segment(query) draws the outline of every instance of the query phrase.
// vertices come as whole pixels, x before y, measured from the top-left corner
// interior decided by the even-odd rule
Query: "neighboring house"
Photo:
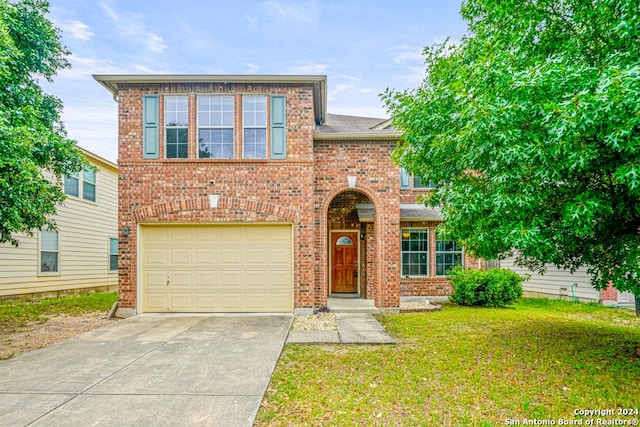
[[[591,284],[591,278],[584,267],[576,270],[573,274],[569,271],[559,269],[552,265],[547,265],[545,274],[539,274],[522,267],[515,265],[513,258],[500,261],[500,267],[510,269],[521,275],[529,274],[530,278],[523,283],[524,296],[533,297],[545,297],[579,301],[584,302],[599,302],[605,305],[631,307],[635,307],[634,295],[629,292],[621,292],[611,286],[603,291],[596,290]]]
[[[67,198],[58,208],[55,217],[57,229],[36,231],[31,237],[25,234],[16,236],[20,243],[19,247],[14,247],[7,243],[0,245],[0,299],[9,299],[24,296],[53,296],[59,294],[103,290],[116,290],[118,276],[117,189],[118,169],[115,164],[83,149],[90,164],[96,167],[96,171],[90,170],[64,178],[64,188]]]
[[[147,312],[283,312],[326,305],[331,295],[347,295],[373,300],[377,308],[397,310],[402,295],[448,295],[451,291],[445,273],[450,267],[466,262],[462,248],[449,241],[439,241],[433,229],[441,219],[439,211],[416,205],[416,196],[430,189],[401,171],[389,160],[399,136],[388,120],[327,114],[327,76],[171,75],[101,75],[93,77],[112,93],[119,106],[119,224],[120,245],[119,315]]]

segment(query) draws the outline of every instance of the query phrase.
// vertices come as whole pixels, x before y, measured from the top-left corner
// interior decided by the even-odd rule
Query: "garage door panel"
[[[195,272],[195,279],[194,285],[198,288],[208,288],[212,290],[216,286],[217,280],[217,276],[218,272],[215,270],[200,270]]]
[[[220,264],[226,267],[232,265],[241,265],[244,257],[242,249],[235,246],[225,245],[221,246],[219,250]]]
[[[162,248],[149,249],[145,254],[145,261],[148,266],[163,266],[167,264],[167,253],[166,249]]]
[[[218,255],[217,257],[218,250],[214,248],[195,248],[195,263],[197,266],[208,265],[213,265],[218,263]]]
[[[191,310],[193,305],[192,298],[192,292],[182,292],[173,290],[169,295],[170,299],[170,309],[173,311],[186,311]]]
[[[291,312],[293,308],[291,225],[253,224],[234,224],[230,225],[185,226],[141,226],[142,311],[209,312]]]
[[[169,287],[174,288],[178,287],[179,288],[191,288],[193,285],[193,275],[191,270],[171,270],[170,276]]]
[[[167,311],[170,307],[168,296],[166,292],[160,292],[160,293],[149,291],[144,296],[145,305],[148,311],[154,312],[161,311]]]

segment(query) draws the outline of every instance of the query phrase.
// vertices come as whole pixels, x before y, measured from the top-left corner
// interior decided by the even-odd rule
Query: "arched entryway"
[[[327,223],[328,251],[327,255],[328,267],[328,285],[329,296],[349,296],[374,299],[375,295],[375,279],[374,218],[374,205],[371,199],[364,193],[355,189],[350,189],[339,193],[330,202],[327,212]]]

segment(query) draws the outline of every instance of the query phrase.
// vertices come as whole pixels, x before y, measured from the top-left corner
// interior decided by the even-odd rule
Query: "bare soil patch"
[[[8,359],[24,353],[66,340],[74,336],[115,322],[117,319],[107,319],[104,311],[71,316],[67,315],[51,315],[44,322],[32,321],[23,326],[14,327],[0,326],[0,360]]]

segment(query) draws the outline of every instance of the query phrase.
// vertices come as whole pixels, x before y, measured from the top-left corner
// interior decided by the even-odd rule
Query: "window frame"
[[[197,143],[197,159],[217,159],[226,160],[235,158],[235,137],[236,133],[235,118],[235,94],[219,93],[221,94],[198,94],[196,97],[196,124],[198,140]],[[200,157],[200,130],[221,130],[223,136],[225,131],[231,130],[231,157]],[[224,98],[226,97],[231,99],[231,125],[224,125],[224,114],[230,112],[224,110],[224,101],[222,102],[221,111],[215,113],[221,114],[221,125],[214,125],[210,123],[207,125],[202,124],[200,118],[201,113],[200,106],[200,101],[205,98]],[[206,112],[211,116],[215,111],[210,110]],[[224,142],[221,143],[223,154],[224,152]]]
[[[118,251],[119,243],[118,238],[114,237],[109,237],[108,240],[108,269],[109,273],[113,273],[118,272],[119,260],[118,255]],[[112,266],[111,261],[113,256],[115,256],[116,262],[116,268],[112,270]],[[112,241],[116,242],[115,254],[112,250]]]
[[[65,195],[78,198],[80,197],[80,173],[76,172],[71,175],[64,175],[63,186],[63,191]],[[76,194],[68,192],[68,188],[67,183],[70,181],[75,181],[76,190],[75,193]]]
[[[82,199],[91,202],[96,202],[97,196],[97,170],[89,170],[85,169],[82,173]],[[93,199],[87,198],[85,190],[86,186],[93,186]],[[93,182],[87,179],[87,173],[89,172],[93,174]]]
[[[464,249],[458,242],[451,240],[445,240],[439,239],[436,235],[435,245],[435,272],[436,277],[448,277],[447,271],[447,262],[444,263],[444,274],[438,274],[438,255],[454,254],[459,254],[461,259],[461,264],[452,264],[449,269],[456,267],[458,265],[464,266]],[[438,249],[438,242],[453,242],[456,248],[459,248],[459,250],[451,251],[441,250],[440,252]]]
[[[425,227],[403,227],[400,231],[400,256],[401,254],[400,267],[401,277],[410,278],[424,278],[430,276],[430,230]],[[412,253],[425,254],[425,263],[426,270],[425,274],[416,274],[404,273],[405,262],[404,261],[404,254],[414,254]],[[418,251],[404,250],[403,245],[405,239],[404,234],[406,232],[424,232],[425,236],[426,251]],[[422,263],[414,264],[408,264],[411,265],[422,265]]]
[[[432,190],[438,186],[430,180],[426,186],[422,185],[421,178],[410,172],[404,168],[400,167],[400,190]],[[406,175],[409,184],[403,186],[402,182],[403,180],[403,175]],[[420,182],[416,185],[416,181]]]
[[[78,200],[82,200],[91,203],[97,203],[98,198],[97,189],[97,181],[99,170],[96,166],[94,170],[87,168],[80,172],[74,173],[72,176],[64,175],[63,184],[63,191],[65,195],[73,198]],[[75,179],[77,183],[77,187],[78,189],[77,194],[72,194],[67,191],[67,182],[71,180],[71,179]],[[93,192],[94,198],[92,199],[85,197],[85,182],[89,185],[93,185]],[[85,171],[90,170],[94,173],[94,180],[93,182],[85,180]]]
[[[163,117],[164,139],[164,159],[170,160],[183,159],[189,158],[189,124],[190,120],[189,113],[189,95],[185,94],[165,94],[163,97]],[[184,112],[177,108],[174,110],[168,110],[168,101],[174,98],[184,98],[186,101],[186,124],[181,124],[176,121],[175,124],[169,124],[174,122],[169,121],[167,115],[169,112],[178,114]],[[176,132],[176,157],[168,157],[168,139],[169,131],[173,131],[174,129]],[[184,130],[185,138],[184,146],[186,150],[184,158],[178,156],[181,143],[179,142],[180,130]]]
[[[42,230],[38,233],[38,275],[44,275],[49,276],[60,275],[60,233],[58,230],[50,230],[46,229]],[[56,271],[43,271],[43,252],[52,253],[56,253]],[[55,233],[56,237],[56,249],[51,251],[50,249],[44,250],[43,247],[43,233]]]
[[[242,159],[265,160],[269,160],[269,140],[268,131],[270,127],[268,122],[269,116],[269,109],[268,102],[269,98],[267,94],[254,93],[250,94],[242,94],[241,99],[242,110],[241,114],[242,122]],[[246,129],[256,129],[254,130],[263,129],[264,131],[264,157],[247,157],[246,142]],[[262,98],[264,101],[264,125],[247,125],[245,120],[247,112],[245,101],[250,98]],[[254,109],[253,111],[254,120],[258,111]],[[255,144],[256,148],[257,144]]]

